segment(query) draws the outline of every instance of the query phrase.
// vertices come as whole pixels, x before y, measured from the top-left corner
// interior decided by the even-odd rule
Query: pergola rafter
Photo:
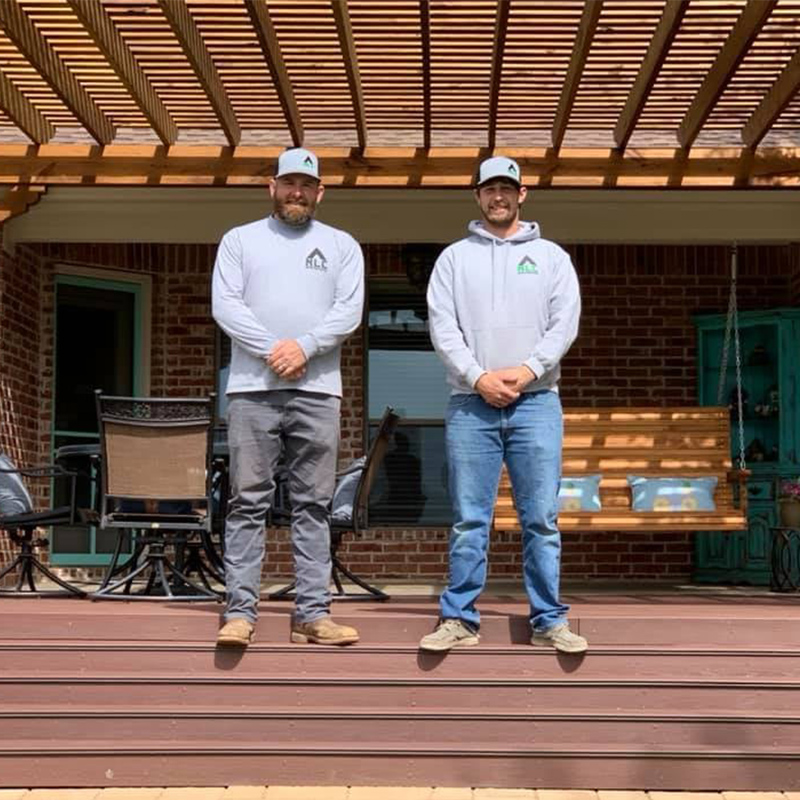
[[[78,121],[99,144],[108,144],[113,141],[115,133],[114,125],[104,114],[54,51],[52,47],[30,19],[21,6],[15,0],[11,2],[0,2],[0,23],[5,33],[25,56],[31,65],[41,76],[75,116]]]
[[[175,143],[178,137],[178,129],[168,111],[139,66],[129,48],[100,3],[95,0],[68,0],[69,5],[121,80],[161,141],[167,145]]]
[[[745,55],[777,4],[777,0],[749,0],[745,7],[687,111],[679,129],[678,136],[681,146],[687,149],[691,147]]]
[[[359,145],[363,150],[367,145],[367,126],[364,101],[364,94],[362,90],[360,71],[347,2],[347,0],[331,0],[339,42],[344,60],[348,83],[352,100],[353,112]]]
[[[495,148],[500,94],[503,66],[503,59],[508,25],[512,0],[507,0],[507,2],[499,3],[497,9],[497,14],[495,26],[494,44],[490,90],[490,96],[488,122],[488,147],[493,150]]]
[[[259,0],[245,0],[245,5],[252,21],[257,38],[271,75],[294,145],[299,146],[303,144],[304,132],[301,116],[297,105],[291,80],[286,67],[277,35],[269,13],[265,4]]]
[[[158,0],[160,6],[204,90],[230,145],[236,146],[241,141],[241,130],[226,90],[219,76],[218,72],[188,7],[184,0]]]
[[[667,0],[662,16],[654,33],[648,49],[615,127],[614,136],[617,147],[622,151],[626,148],[675,37],[679,29],[689,4],[688,0]]]
[[[552,146],[556,151],[561,147],[569,122],[570,115],[578,90],[583,72],[603,7],[603,0],[594,0],[585,4],[576,37],[572,55],[567,73],[562,89],[558,107],[552,129]]]
[[[756,147],[800,90],[800,49],[798,49],[743,128],[742,135],[743,142],[750,148]]]
[[[35,144],[45,144],[51,139],[55,131],[53,126],[39,111],[16,87],[4,74],[0,71],[0,108]]]
[[[423,147],[427,149],[431,146],[432,116],[431,101],[431,28],[429,0],[420,0],[420,27],[421,45],[423,108]]]

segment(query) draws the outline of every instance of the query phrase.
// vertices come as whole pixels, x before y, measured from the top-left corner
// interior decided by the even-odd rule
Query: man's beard
[[[511,224],[514,220],[516,213],[511,207],[499,206],[495,206],[487,211],[481,207],[481,211],[485,221],[493,225],[503,226]]]
[[[301,227],[305,225],[313,218],[316,206],[316,202],[312,202],[307,205],[295,202],[290,204],[288,202],[279,200],[275,197],[274,204],[274,209],[277,216],[282,222],[293,227]]]

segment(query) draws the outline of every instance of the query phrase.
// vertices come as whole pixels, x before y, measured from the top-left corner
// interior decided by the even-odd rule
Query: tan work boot
[[[568,653],[584,653],[588,648],[588,643],[587,639],[571,631],[567,623],[562,623],[545,631],[539,632],[534,631],[531,640],[531,644],[535,646],[552,647],[561,652]]]
[[[336,624],[329,616],[325,616],[308,623],[302,623],[294,622],[291,634],[291,642],[296,643],[312,643],[324,645],[347,645],[359,641],[359,634],[355,628]]]
[[[233,618],[224,624],[222,628],[219,630],[216,642],[218,646],[246,647],[250,643],[254,641],[254,624],[243,618]]]

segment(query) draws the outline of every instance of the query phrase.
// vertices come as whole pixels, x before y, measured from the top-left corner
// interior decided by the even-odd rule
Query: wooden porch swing
[[[747,478],[749,474],[745,464],[742,405],[741,361],[736,294],[736,248],[734,244],[731,259],[731,287],[716,406],[664,407],[573,408],[564,410],[563,476],[570,477],[601,474],[599,512],[562,512],[559,516],[560,530],[636,531],[738,531],[747,529]],[[627,478],[630,474],[656,478],[681,477],[716,477],[715,511],[633,511]],[[731,412],[723,403],[728,356],[732,339],[735,351],[737,408],[739,443],[738,465],[734,467],[731,456]],[[495,508],[494,527],[498,530],[514,531],[520,529],[509,478],[504,469]]]

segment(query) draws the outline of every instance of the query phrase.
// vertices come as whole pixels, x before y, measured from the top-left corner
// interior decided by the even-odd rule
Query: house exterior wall
[[[5,452],[16,465],[29,465],[39,463],[39,416],[41,380],[41,297],[40,288],[41,276],[37,259],[29,254],[19,252],[13,257],[0,248],[0,451]],[[0,563],[6,563],[12,555],[12,548],[7,536],[0,532]],[[36,500],[45,500],[46,481],[28,481]]]
[[[214,389],[215,337],[209,306],[209,282],[216,246],[200,244],[31,243],[17,246],[13,257],[4,253],[0,281],[0,317],[3,321],[4,342],[0,355],[0,385],[3,389],[3,445],[26,461],[47,461],[49,454],[53,372],[53,274],[59,262],[152,275],[151,391],[155,395],[198,395]],[[569,245],[582,285],[584,311],[580,336],[563,364],[562,394],[564,405],[688,405],[697,401],[693,313],[725,311],[729,289],[729,253],[720,245]],[[565,578],[686,579],[692,570],[691,533],[565,533],[563,565]],[[445,577],[447,533],[443,528],[376,529],[344,545],[343,556],[360,574],[377,577]],[[783,245],[747,245],[740,248],[739,300],[741,308],[764,308],[798,301],[796,248]],[[365,339],[361,330],[346,343],[343,354],[344,395],[341,458],[346,461],[363,449]],[[501,532],[492,539],[491,575],[512,577],[521,575],[519,535]],[[405,275],[400,244],[367,244],[364,249],[370,278]],[[266,574],[287,576],[291,571],[291,550],[287,531],[270,531]]]

